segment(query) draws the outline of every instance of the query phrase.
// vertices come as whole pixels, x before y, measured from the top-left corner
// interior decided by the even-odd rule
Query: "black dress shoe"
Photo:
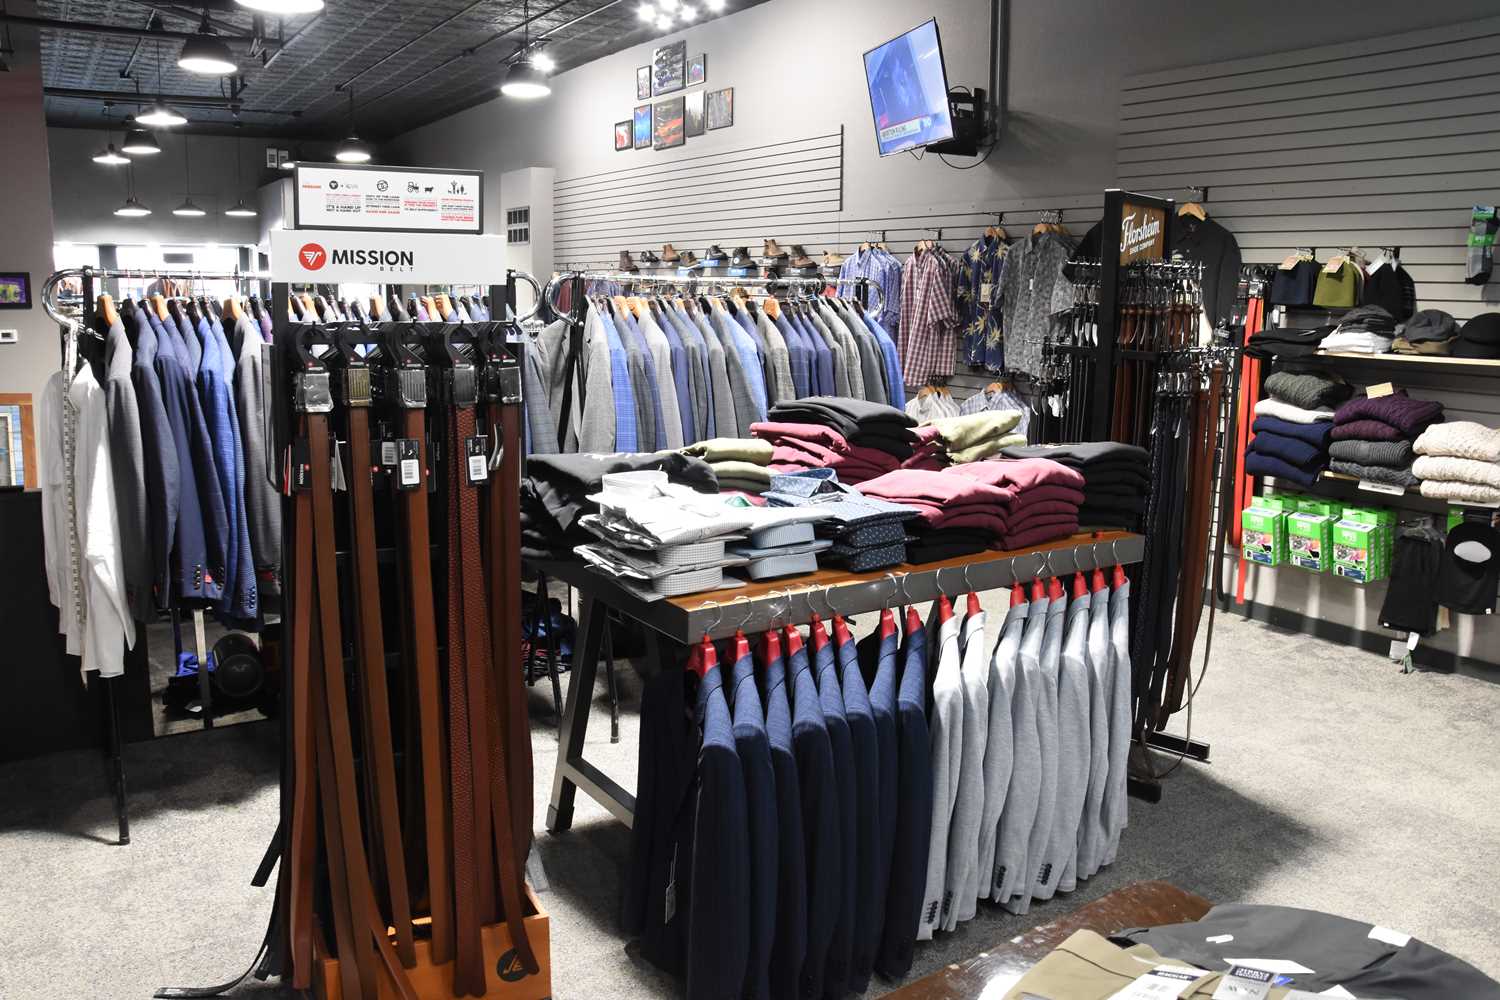
[[[748,252],[748,248],[744,247],[740,247],[735,250],[731,259],[731,265],[737,267],[743,267],[747,268],[755,266],[755,262]]]

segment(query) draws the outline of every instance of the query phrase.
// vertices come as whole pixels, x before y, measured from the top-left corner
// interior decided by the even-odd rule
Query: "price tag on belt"
[[[405,490],[414,490],[421,488],[422,482],[419,441],[413,438],[405,438],[397,440],[398,452],[398,488]]]
[[[389,439],[381,441],[380,452],[380,464],[387,467],[393,467],[397,465],[398,459],[398,442],[394,439]]]
[[[478,485],[487,481],[489,468],[487,448],[487,437],[483,435],[474,435],[465,439],[465,454],[467,477],[469,485]]]
[[[1245,966],[1233,966],[1220,982],[1212,996],[1212,1000],[1264,1000],[1268,995],[1275,977],[1273,973]]]

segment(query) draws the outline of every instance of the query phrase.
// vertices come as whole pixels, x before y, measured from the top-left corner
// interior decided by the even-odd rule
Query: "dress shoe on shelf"
[[[677,258],[678,267],[689,268],[694,268],[702,266],[702,263],[691,250],[681,253]]]
[[[844,255],[830,251],[824,253],[823,264],[826,267],[837,267],[842,265],[846,259]]]
[[[723,264],[727,259],[727,255],[717,244],[709,246],[703,256],[703,261],[705,265],[712,266]]]
[[[763,258],[767,260],[785,260],[788,256],[787,251],[782,248],[775,239],[768,239],[764,240]]]
[[[755,267],[755,260],[749,255],[747,247],[740,247],[735,249],[731,259],[731,266],[742,268],[751,268]]]
[[[619,267],[622,272],[632,273],[638,271],[638,267],[633,261],[631,253],[627,250],[621,250],[619,256]]]
[[[815,267],[816,263],[807,253],[801,245],[793,245],[791,248],[791,266],[795,268],[804,268]]]
[[[651,250],[646,250],[641,253],[640,259],[643,264],[660,265],[663,259]]]
[[[672,244],[668,243],[663,246],[661,258],[664,263],[670,264],[677,263],[680,258],[678,251],[676,251]]]

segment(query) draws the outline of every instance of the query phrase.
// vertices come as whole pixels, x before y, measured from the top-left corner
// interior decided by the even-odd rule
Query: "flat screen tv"
[[[954,138],[943,55],[936,19],[932,19],[865,53],[864,62],[880,156],[888,156]]]

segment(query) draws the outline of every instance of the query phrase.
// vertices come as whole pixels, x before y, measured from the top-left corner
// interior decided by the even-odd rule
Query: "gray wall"
[[[1236,234],[1246,263],[1277,263],[1298,246],[1315,246],[1324,260],[1340,247],[1395,245],[1415,283],[1419,308],[1443,309],[1461,319],[1496,308],[1500,283],[1478,286],[1463,283],[1466,230],[1472,204],[1493,204],[1500,181],[1493,117],[1500,108],[1500,17],[1459,25],[1135,76],[1123,82],[1118,173],[1122,187],[1180,195],[1186,185],[1207,185],[1210,216]],[[1307,628],[1322,621],[1380,635],[1378,616],[1387,589],[1384,582],[1362,587],[1334,576],[1250,565],[1245,596],[1257,605],[1304,617]],[[1398,361],[1335,364],[1356,385],[1392,381],[1415,397],[1442,400],[1448,418],[1500,426],[1500,367],[1494,375],[1456,374],[1448,366]],[[1454,616],[1454,625],[1422,646],[1494,663],[1500,660],[1500,623],[1480,617]],[[1336,483],[1312,489],[1358,503],[1402,508],[1402,501]],[[1299,312],[1291,325],[1312,326],[1326,318],[1320,313]],[[1414,519],[1422,512],[1407,508],[1402,516]]]
[[[15,53],[8,57],[12,71],[0,74],[0,135],[4,136],[5,153],[0,160],[0,173],[6,197],[3,238],[0,242],[0,270],[30,271],[34,299],[38,302],[42,283],[52,271],[53,234],[46,130],[43,115],[37,32],[12,25],[10,35]],[[0,311],[0,327],[18,329],[19,343],[0,345],[0,393],[28,393],[38,398],[47,379],[59,365],[58,330],[38,305],[29,310]],[[34,4],[25,2],[11,7],[11,13],[35,14]]]
[[[222,212],[243,195],[251,206],[263,171],[263,141],[247,139],[238,148],[234,138],[198,135],[163,130],[155,133],[164,152],[148,157],[134,157],[133,167],[94,164],[90,157],[110,140],[119,145],[122,133],[87,129],[51,128],[47,130],[52,173],[54,227],[57,241],[92,244],[200,243],[255,244],[259,230],[255,219],[225,217]],[[193,201],[209,214],[201,218],[182,218],[170,214],[185,198],[183,143],[189,144]],[[126,197],[127,171],[133,169],[137,197],[152,209],[153,215],[137,219],[116,217],[113,212]],[[241,174],[237,181],[235,159],[238,153]]]

